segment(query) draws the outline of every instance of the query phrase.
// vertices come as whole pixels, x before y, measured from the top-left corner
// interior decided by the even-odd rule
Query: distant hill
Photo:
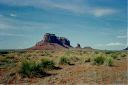
[[[95,50],[91,47],[84,47],[83,49],[91,50]]]
[[[27,49],[37,50],[41,50],[45,49],[50,50],[60,49],[71,48],[72,46],[71,47],[70,42],[67,38],[63,37],[58,37],[54,34],[46,33],[43,38],[44,39],[36,43],[36,45],[30,48]]]

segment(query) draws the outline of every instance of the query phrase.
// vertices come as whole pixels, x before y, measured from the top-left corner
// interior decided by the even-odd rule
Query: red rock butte
[[[30,48],[27,49],[34,50],[41,50],[45,49],[48,50],[61,49],[65,49],[68,48],[66,49],[73,47],[70,45],[70,41],[66,38],[64,37],[58,37],[54,34],[48,33],[46,33],[43,38],[44,39],[36,43],[36,45]]]

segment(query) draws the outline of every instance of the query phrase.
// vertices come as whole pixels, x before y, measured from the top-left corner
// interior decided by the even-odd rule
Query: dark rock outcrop
[[[124,50],[128,50],[128,47],[124,48],[126,49],[122,49]]]
[[[80,44],[78,43],[76,47],[77,48],[81,48]]]
[[[36,43],[36,45],[30,49],[39,49],[43,48],[41,49],[46,48],[51,48],[54,47],[52,48],[60,47],[58,48],[62,47],[67,48],[73,47],[70,45],[70,42],[67,38],[63,37],[58,37],[54,34],[46,33],[43,38],[44,39]]]

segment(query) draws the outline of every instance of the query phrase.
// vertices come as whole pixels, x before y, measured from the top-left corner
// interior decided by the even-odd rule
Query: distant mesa
[[[48,33],[46,33],[43,38],[44,39],[36,43],[36,45],[28,49],[38,50],[47,49],[49,50],[54,49],[58,49],[71,48],[72,46],[71,47],[70,42],[67,38],[63,37],[58,37],[54,34]]]

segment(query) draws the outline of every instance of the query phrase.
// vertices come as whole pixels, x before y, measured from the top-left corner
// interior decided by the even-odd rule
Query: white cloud
[[[31,6],[37,8],[46,9],[50,9],[48,8],[52,9],[56,9],[63,10],[73,13],[80,14],[90,14],[95,16],[98,17],[109,15],[116,13],[118,11],[115,9],[109,8],[97,7],[99,8],[95,7],[92,7],[88,6],[88,4],[87,0],[63,0],[65,1],[59,0],[0,0],[0,3],[9,4],[7,5],[22,6]],[[11,16],[15,16],[15,14],[11,14]]]
[[[125,44],[117,42],[112,43],[114,42],[106,44],[106,46],[121,46]]]
[[[13,13],[10,13],[11,18],[12,17],[15,17],[17,15]]]
[[[117,36],[117,38],[126,39],[128,37],[125,35],[119,35],[121,36]]]
[[[99,17],[107,15],[109,15],[113,14],[117,12],[117,10],[108,8],[95,8],[91,10],[90,9],[90,14],[91,12],[94,16]]]
[[[11,30],[24,29],[22,30],[26,29],[24,30],[37,29],[49,29],[56,28],[57,24],[51,23],[44,23],[40,22],[28,21],[24,21],[16,19],[9,18],[4,16],[3,15],[0,19],[0,31],[9,30]]]
[[[7,33],[2,33],[4,32],[0,33],[0,36],[11,36],[20,37],[24,37],[26,35],[19,34]]]

